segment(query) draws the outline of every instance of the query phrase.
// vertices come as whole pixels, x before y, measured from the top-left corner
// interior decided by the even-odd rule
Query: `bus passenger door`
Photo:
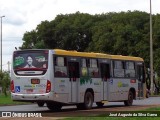
[[[68,62],[68,68],[69,74],[70,88],[69,100],[70,99],[69,101],[72,102],[77,102],[78,100],[78,88],[79,74],[79,62]]]
[[[102,85],[101,90],[102,88],[101,92],[102,90],[101,95],[103,100],[108,100],[108,78],[110,77],[110,73],[109,64],[105,63],[101,63],[100,66],[101,73]]]
[[[143,65],[139,65],[137,66],[137,70],[138,84],[138,97],[139,99],[143,99],[145,97],[144,93],[145,95],[145,88],[146,90],[145,83],[145,75],[144,66]]]

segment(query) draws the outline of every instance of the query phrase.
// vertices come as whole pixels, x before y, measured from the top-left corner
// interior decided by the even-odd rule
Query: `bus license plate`
[[[26,91],[29,95],[29,93],[33,93],[33,89],[27,89]]]
[[[31,79],[31,84],[39,84],[40,82],[40,80],[38,79]]]

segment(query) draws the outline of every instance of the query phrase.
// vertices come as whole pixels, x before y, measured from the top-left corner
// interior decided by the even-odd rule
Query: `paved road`
[[[34,112],[32,111],[39,112],[48,112],[49,110],[46,106],[45,104],[44,107],[38,107],[38,105],[36,104],[30,104],[28,105],[24,105],[8,106],[0,106],[0,111],[29,111]],[[142,100],[135,100],[133,104],[133,106],[138,106],[136,107],[141,106],[155,105],[159,104],[160,106],[160,97],[152,97]],[[122,102],[110,102],[107,104],[105,104],[105,108],[110,107],[108,108],[113,107],[113,108],[118,106],[120,107],[123,107],[124,105],[124,103]],[[75,110],[76,108],[76,106],[65,106],[61,109],[67,110],[65,109],[70,109]],[[95,103],[93,106],[96,107]]]

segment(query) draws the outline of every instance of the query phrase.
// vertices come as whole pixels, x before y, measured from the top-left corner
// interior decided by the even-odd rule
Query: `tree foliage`
[[[1,72],[0,70],[0,86],[2,86],[2,91],[6,97],[7,95],[7,91],[9,87],[10,83],[10,79],[9,74],[8,72]]]
[[[147,67],[149,67],[150,62],[149,51],[150,37],[149,14],[145,12],[135,11],[130,11],[126,12],[122,12],[118,13],[113,12],[93,15],[77,12],[73,14],[67,14],[63,15],[63,14],[58,15],[54,20],[50,21],[44,21],[39,24],[34,30],[25,33],[23,37],[23,44],[21,49],[36,48],[41,48],[52,49],[57,48],[69,50],[85,51],[100,52],[112,54],[128,55],[133,56],[138,56],[144,58]],[[154,60],[154,68],[160,77],[160,47],[159,49],[160,41],[160,15],[153,15],[153,38]]]

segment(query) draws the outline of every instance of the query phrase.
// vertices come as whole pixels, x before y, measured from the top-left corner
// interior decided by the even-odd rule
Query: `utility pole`
[[[6,16],[0,16],[1,20],[1,73],[2,71],[2,18]]]
[[[152,33],[152,4],[151,0],[150,1],[150,73],[151,87],[151,93],[152,95],[154,90],[153,77],[153,46]]]

